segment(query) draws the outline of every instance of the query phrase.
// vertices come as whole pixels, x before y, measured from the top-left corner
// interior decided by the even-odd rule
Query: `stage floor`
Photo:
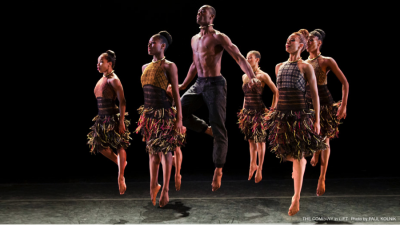
[[[355,223],[400,224],[400,178],[361,178],[331,179],[326,181],[327,189],[325,195],[319,197],[315,195],[317,179],[305,179],[301,196],[299,213],[292,217],[287,215],[293,193],[293,181],[289,179],[266,179],[256,185],[253,181],[239,180],[223,180],[221,189],[215,192],[211,191],[211,182],[212,174],[210,174],[210,181],[191,179],[187,182],[183,176],[182,188],[179,192],[175,191],[174,182],[170,182],[170,203],[163,208],[151,205],[148,182],[127,182],[127,190],[125,195],[119,196],[117,183],[103,183],[85,182],[38,184],[0,184],[0,223],[20,224],[29,223],[88,223],[92,224],[157,223],[259,223],[317,223],[350,224]],[[160,175],[160,184],[162,179]]]

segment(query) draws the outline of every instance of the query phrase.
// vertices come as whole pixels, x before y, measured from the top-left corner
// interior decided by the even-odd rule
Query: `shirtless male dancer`
[[[197,72],[198,77],[195,84],[188,89],[181,98],[183,123],[186,127],[197,132],[204,132],[214,137],[213,152],[213,161],[216,167],[212,183],[212,192],[217,190],[221,187],[222,169],[225,163],[227,153],[228,143],[227,131],[225,127],[226,113],[226,95],[227,91],[226,80],[221,74],[221,60],[224,49],[232,56],[239,65],[244,73],[247,74],[250,79],[255,78],[252,68],[245,58],[240,52],[236,45],[233,44],[228,36],[214,29],[212,24],[216,15],[216,11],[212,6],[204,5],[198,10],[197,17],[197,22],[200,26],[200,32],[191,38],[191,45],[193,53],[193,62],[190,67],[186,78],[179,88],[180,90],[184,90],[195,77]],[[209,111],[209,120],[211,127],[203,120],[193,115],[194,112],[201,107],[205,102]],[[249,84],[253,89],[253,80]]]

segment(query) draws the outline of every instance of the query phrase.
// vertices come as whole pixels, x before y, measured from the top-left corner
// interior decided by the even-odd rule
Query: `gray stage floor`
[[[400,224],[400,178],[364,178],[360,179],[332,179],[326,181],[327,189],[326,194],[318,198],[315,194],[317,180],[306,179],[304,182],[299,213],[292,217],[287,214],[293,192],[293,183],[291,179],[279,180],[264,180],[257,185],[254,181],[223,180],[221,189],[216,192],[211,192],[210,181],[183,181],[182,188],[179,192],[175,191],[173,182],[170,183],[170,202],[165,208],[160,208],[151,204],[149,194],[149,182],[127,182],[128,189],[125,195],[119,196],[117,183],[87,183],[83,182],[71,183],[36,184],[0,184],[0,223],[89,223],[93,224],[152,223],[277,223],[322,223],[345,224],[359,223]]]

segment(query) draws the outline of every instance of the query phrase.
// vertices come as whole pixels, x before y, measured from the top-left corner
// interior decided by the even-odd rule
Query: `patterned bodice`
[[[244,108],[249,109],[254,109],[265,108],[265,106],[262,100],[262,96],[263,88],[261,83],[258,79],[254,79],[255,87],[253,89],[255,90],[252,90],[249,86],[248,82],[244,83],[242,86],[243,91],[245,96],[245,103]]]
[[[277,78],[277,86],[278,90],[282,88],[292,88],[305,92],[305,89],[306,81],[303,75],[299,70],[297,62],[290,63],[288,62],[284,62],[280,67],[278,71]]]
[[[165,60],[159,60],[156,62],[152,62],[147,66],[142,75],[141,78],[142,88],[146,85],[150,85],[161,88],[162,89],[166,91],[168,86],[169,82],[164,72],[163,65],[163,64]]]
[[[318,59],[320,57],[318,57],[313,60],[308,59],[306,62],[310,63],[314,69],[315,74],[317,82],[317,85],[326,85],[327,83],[327,76],[326,72],[323,71],[319,64]]]
[[[98,114],[101,115],[112,115],[118,113],[118,108],[115,103],[116,97],[116,93],[112,86],[108,81],[108,78],[107,80],[103,80],[99,87],[97,87],[99,92],[101,91],[102,92],[101,97],[96,97],[98,108]],[[106,78],[101,78],[104,79]]]

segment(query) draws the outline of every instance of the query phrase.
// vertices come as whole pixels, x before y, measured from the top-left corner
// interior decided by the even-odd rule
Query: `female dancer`
[[[179,93],[177,68],[174,63],[165,59],[164,52],[172,42],[172,37],[167,31],[162,31],[152,36],[149,41],[148,48],[148,54],[153,56],[152,62],[144,65],[142,68],[143,73],[141,77],[141,81],[144,92],[144,96],[145,104],[138,109],[140,116],[136,133],[140,131],[143,136],[143,140],[146,141],[146,150],[149,154],[150,179],[150,194],[153,205],[156,205],[156,196],[161,187],[158,183],[159,164],[162,162],[163,172],[163,186],[160,198],[159,205],[161,207],[165,206],[169,200],[168,194],[172,163],[172,151],[178,151],[176,157],[179,158],[180,152],[179,147],[183,145],[185,140],[185,129],[182,125],[182,118],[181,105]],[[167,98],[166,91],[169,83],[172,83],[172,90],[176,108],[171,107],[171,103]],[[180,175],[176,173],[175,180],[180,182]]]
[[[310,55],[307,61],[309,63],[313,66],[315,72],[317,83],[319,99],[320,99],[320,111],[321,135],[326,137],[325,142],[328,146],[326,151],[319,151],[315,152],[311,160],[311,165],[315,167],[318,162],[319,156],[321,152],[320,176],[318,182],[316,194],[321,197],[325,192],[325,179],[330,153],[330,147],[329,143],[330,139],[337,137],[339,132],[338,127],[341,118],[346,118],[346,109],[349,90],[349,85],[345,76],[342,72],[333,58],[322,56],[320,50],[325,36],[325,32],[319,28],[310,33],[308,40],[307,49]],[[342,102],[334,103],[331,95],[327,87],[327,74],[331,69],[342,84]],[[311,105],[312,98],[309,85],[306,85],[306,100],[310,108],[312,108],[312,103]]]
[[[269,132],[268,140],[270,141],[271,151],[276,153],[276,157],[293,162],[293,171],[292,176],[294,180],[294,188],[295,192],[288,212],[289,216],[295,215],[299,210],[300,202],[300,195],[306,163],[305,156],[310,156],[314,151],[326,149],[326,145],[323,137],[318,135],[320,130],[319,111],[319,103],[315,75],[311,65],[301,60],[300,53],[306,49],[308,30],[303,29],[290,35],[286,43],[286,51],[290,54],[288,61],[276,65],[277,85],[279,93],[279,98],[276,110],[270,113],[267,123],[267,128]],[[315,110],[308,110],[305,100],[305,87],[307,81],[310,85],[313,105]]]
[[[266,126],[266,118],[265,116],[268,111],[262,100],[262,94],[264,86],[267,84],[273,93],[273,99],[271,107],[275,109],[278,99],[278,91],[271,79],[269,75],[260,69],[259,64],[261,57],[260,53],[257,51],[250,51],[247,55],[247,60],[251,66],[256,78],[255,80],[256,88],[251,89],[248,84],[249,78],[245,73],[242,77],[243,83],[242,88],[244,92],[245,96],[242,110],[238,114],[238,119],[239,127],[245,136],[245,140],[249,140],[250,160],[250,167],[248,180],[250,180],[256,170],[255,183],[262,181],[262,171],[265,152],[265,144],[267,135]],[[257,167],[257,153],[258,155],[258,161],[259,163]]]
[[[97,100],[98,110],[98,115],[92,120],[96,123],[89,129],[93,130],[88,134],[88,143],[91,148],[91,152],[97,153],[99,152],[117,164],[119,168],[119,176],[118,180],[119,186],[119,190],[121,195],[125,193],[126,187],[124,175],[124,171],[127,163],[126,160],[126,150],[129,145],[130,133],[127,129],[131,121],[125,119],[125,116],[129,114],[126,111],[126,101],[124,95],[122,84],[113,69],[115,65],[116,57],[114,51],[109,50],[105,53],[101,54],[98,60],[97,69],[99,73],[103,73],[103,77],[96,84],[94,91]],[[115,98],[118,98],[119,104],[119,110],[115,103]],[[117,150],[117,155],[109,148],[111,147]]]

